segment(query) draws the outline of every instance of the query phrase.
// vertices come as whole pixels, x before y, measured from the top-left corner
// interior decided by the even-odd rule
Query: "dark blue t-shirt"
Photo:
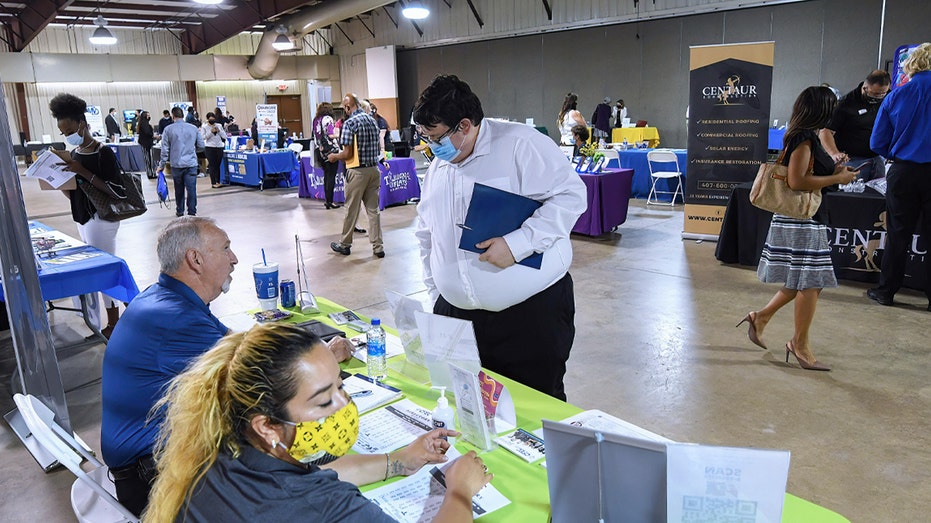
[[[233,521],[320,522],[397,523],[383,512],[380,507],[363,496],[355,485],[339,480],[336,472],[311,465],[306,469],[265,454],[244,443],[239,457],[234,459],[229,453],[221,452],[204,477],[194,488],[188,504],[184,504],[175,522],[195,523],[200,522]]]
[[[110,468],[126,466],[143,456],[151,454],[163,416],[158,414],[147,424],[147,417],[151,408],[162,396],[169,382],[186,368],[190,361],[212,347],[229,330],[210,311],[208,306],[186,284],[160,273],[159,280],[141,293],[131,302],[115,328],[105,352],[102,373],[102,407],[101,446],[104,460]]]

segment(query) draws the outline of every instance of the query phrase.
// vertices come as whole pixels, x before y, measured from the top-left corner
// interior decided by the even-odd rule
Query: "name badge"
[[[867,109],[860,109],[858,112],[859,115],[862,115],[867,113]]]

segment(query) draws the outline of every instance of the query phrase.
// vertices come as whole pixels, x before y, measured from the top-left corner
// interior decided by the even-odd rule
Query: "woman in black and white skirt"
[[[803,369],[827,371],[831,368],[818,361],[813,354],[809,342],[809,331],[815,312],[818,298],[822,289],[837,286],[830,255],[831,251],[821,209],[810,219],[797,219],[774,214],[757,272],[760,280],[765,283],[779,283],[783,285],[763,309],[749,313],[741,322],[749,322],[748,335],[751,341],[765,349],[761,336],[766,325],[777,311],[795,299],[794,321],[795,327],[794,337],[786,344],[786,362],[791,352]],[[805,89],[796,99],[784,142],[783,164],[788,166],[788,184],[794,190],[820,190],[830,185],[851,183],[855,178],[857,173],[841,163],[836,164],[821,145],[817,132],[828,122],[836,103],[836,97],[828,88],[812,86]],[[808,172],[813,154],[813,170]]]

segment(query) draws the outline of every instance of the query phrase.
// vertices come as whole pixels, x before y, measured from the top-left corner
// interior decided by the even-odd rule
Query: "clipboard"
[[[520,228],[525,221],[543,204],[539,201],[485,185],[475,183],[458,248],[472,252],[482,253],[486,250],[475,248],[476,244],[495,237],[501,237]],[[541,268],[543,253],[535,253],[516,263],[535,269]]]

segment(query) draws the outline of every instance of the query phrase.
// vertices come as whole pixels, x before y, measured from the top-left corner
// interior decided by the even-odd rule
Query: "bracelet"
[[[390,459],[390,453],[386,453],[386,462],[385,477],[383,481],[386,481],[388,478],[389,467]]]

